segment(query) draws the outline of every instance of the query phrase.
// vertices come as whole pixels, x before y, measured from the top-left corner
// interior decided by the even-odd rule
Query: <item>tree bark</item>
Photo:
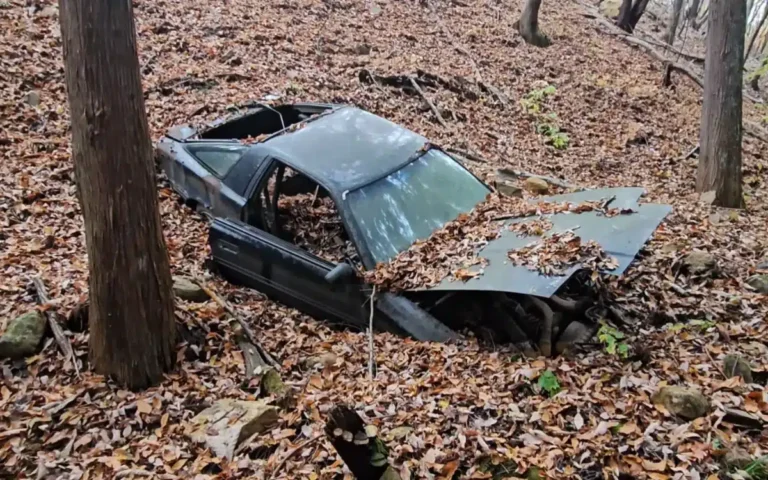
[[[678,27],[684,0],[674,0],[673,9],[670,18],[668,27],[665,38],[666,43],[673,46],[676,31]]]
[[[616,23],[619,27],[628,32],[632,33],[636,27],[640,19],[644,13],[649,2],[649,0],[635,0],[634,4],[632,0],[623,0]]]
[[[747,48],[744,57],[745,63],[750,54],[754,44],[768,16],[768,5],[766,5],[763,10],[763,13],[760,20],[751,37]]]
[[[742,62],[744,55],[744,39],[746,24],[746,0],[711,0],[705,68],[705,80],[700,137],[701,152],[697,175],[697,192],[716,191],[714,205],[735,208],[742,207],[742,173],[741,169],[742,117]]]
[[[526,0],[526,2],[521,17],[518,22],[518,31],[527,43],[539,47],[548,47],[551,43],[548,37],[540,32],[538,26],[538,15],[542,0]]]
[[[142,91],[131,0],[60,0],[60,18],[72,131],[72,148],[76,179],[84,219],[90,278],[89,339],[90,358],[96,372],[114,377],[119,383],[133,389],[142,388],[158,383],[175,362],[175,325],[169,260],[160,224],[151,145]]]
[[[697,19],[701,3],[701,0],[691,0],[691,2],[687,8],[685,18],[689,23],[693,23]]]

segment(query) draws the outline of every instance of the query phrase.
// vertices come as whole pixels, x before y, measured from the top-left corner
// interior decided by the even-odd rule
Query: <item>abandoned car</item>
[[[209,241],[216,270],[232,281],[249,286],[313,316],[365,329],[369,322],[371,289],[357,273],[389,260],[484,200],[492,190],[455,158],[417,134],[380,117],[351,106],[312,104],[274,106],[254,104],[236,115],[201,128],[182,126],[173,128],[157,144],[159,161],[174,190],[191,206],[212,218]],[[472,324],[489,331],[490,339],[520,343],[541,338],[538,316],[558,316],[553,336],[566,330],[567,324],[558,317],[568,316],[571,322],[590,305],[565,296],[554,296],[577,267],[565,275],[549,277],[507,262],[507,252],[531,243],[506,229],[478,253],[484,259],[483,273],[467,283],[445,279],[435,286],[397,295],[383,292],[377,295],[374,322],[377,329],[410,335],[421,340],[444,341],[458,336],[456,330]],[[610,197],[614,205],[635,213],[609,217],[592,212],[579,215],[555,214],[549,218],[556,230],[580,228],[580,237],[596,241],[619,262],[612,274],[622,273],[670,209],[666,205],[637,204],[642,188],[623,188],[584,191],[545,198],[549,201],[598,201]],[[515,325],[500,319],[517,316]],[[509,219],[507,224],[527,219]]]

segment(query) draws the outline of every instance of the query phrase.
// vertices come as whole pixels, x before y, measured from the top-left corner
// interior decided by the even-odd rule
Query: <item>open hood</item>
[[[584,241],[594,240],[610,255],[616,258],[619,266],[614,270],[602,272],[620,276],[629,266],[639,251],[672,208],[668,205],[648,204],[638,205],[638,200],[645,191],[641,188],[608,188],[540,198],[535,201],[582,203],[586,201],[601,201],[615,196],[609,208],[630,209],[636,213],[607,217],[597,212],[573,213],[562,213],[544,216],[554,224],[549,234],[560,232],[578,227],[577,234]],[[520,236],[507,228],[511,223],[528,222],[541,217],[535,216],[504,221],[500,237],[492,241],[478,252],[478,256],[489,260],[486,266],[474,265],[469,271],[483,271],[479,275],[467,281],[446,278],[428,290],[461,291],[495,291],[535,295],[541,297],[551,297],[566,282],[571,275],[580,269],[579,265],[572,267],[564,276],[545,276],[523,266],[515,266],[510,263],[508,252],[541,241],[541,237]]]

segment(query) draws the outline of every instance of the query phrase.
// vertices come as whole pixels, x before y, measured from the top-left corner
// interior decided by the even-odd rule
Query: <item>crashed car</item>
[[[173,188],[187,204],[212,218],[209,241],[214,265],[227,279],[256,289],[310,315],[366,329],[369,320],[371,289],[358,274],[389,260],[484,200],[492,189],[467,169],[461,162],[420,135],[380,117],[351,106],[323,104],[266,105],[254,104],[232,117],[198,128],[187,125],[173,128],[157,143],[158,159]],[[457,337],[456,330],[469,323],[485,323],[505,341],[519,342],[514,329],[499,326],[499,318],[531,296],[549,300],[578,268],[560,276],[545,276],[507,261],[507,252],[532,242],[507,230],[477,253],[484,258],[483,273],[467,283],[445,279],[432,287],[399,294],[381,292],[376,298],[374,323],[378,329],[410,335],[421,340],[443,341]],[[587,191],[538,199],[550,201],[597,201],[611,197],[614,206],[635,212],[609,218],[594,212],[577,215],[555,214],[550,217],[556,231],[577,227],[582,238],[597,241],[619,264],[610,274],[621,274],[671,208],[664,205],[638,204],[642,188],[618,188]],[[535,320],[527,337],[537,338]],[[560,297],[557,304],[573,305]],[[508,219],[507,224],[528,219]]]

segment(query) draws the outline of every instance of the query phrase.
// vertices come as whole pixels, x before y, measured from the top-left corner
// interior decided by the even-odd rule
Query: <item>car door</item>
[[[234,281],[256,289],[286,304],[313,316],[363,328],[367,327],[366,298],[360,281],[353,279],[333,284],[326,281],[325,277],[335,266],[275,236],[237,220],[225,219],[215,219],[210,228],[209,242],[215,264],[226,277]]]

